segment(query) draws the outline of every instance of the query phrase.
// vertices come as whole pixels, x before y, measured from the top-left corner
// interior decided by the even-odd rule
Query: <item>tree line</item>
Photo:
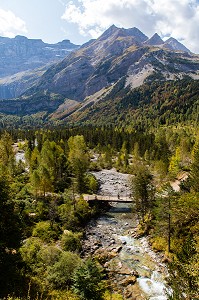
[[[169,262],[170,278],[170,285],[173,290],[173,299],[191,299],[198,296],[198,232],[199,228],[198,219],[199,209],[198,204],[199,182],[199,142],[197,129],[187,126],[175,126],[151,131],[129,131],[121,128],[107,127],[87,127],[37,129],[28,131],[18,130],[13,130],[9,132],[1,132],[0,147],[0,181],[1,207],[0,226],[2,234],[0,240],[1,257],[0,261],[1,275],[1,298],[13,293],[20,298],[26,297],[28,291],[30,299],[36,299],[41,296],[45,299],[89,299],[122,299],[120,295],[110,295],[105,278],[99,263],[93,259],[84,261],[81,257],[81,241],[87,221],[98,213],[98,207],[91,207],[81,198],[82,193],[97,193],[98,183],[90,171],[114,167],[119,171],[128,173],[132,175],[132,195],[134,200],[133,209],[136,213],[140,221],[137,231],[138,235],[149,234],[151,243],[154,250],[163,252],[165,261]],[[18,148],[25,152],[26,163],[16,161],[13,145],[14,141],[18,141]],[[170,183],[185,174],[186,180],[182,181],[178,193],[172,190]],[[87,274],[87,282],[84,281],[84,274]]]

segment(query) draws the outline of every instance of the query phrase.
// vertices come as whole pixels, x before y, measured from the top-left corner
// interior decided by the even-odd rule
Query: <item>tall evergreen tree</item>
[[[136,210],[141,214],[143,220],[145,214],[151,209],[153,205],[154,195],[154,187],[152,183],[152,176],[148,170],[144,165],[140,165],[139,167],[138,165],[135,174],[132,178],[131,185],[133,198],[135,201]]]
[[[15,165],[16,161],[15,160],[13,148],[12,146],[13,142],[11,137],[9,133],[5,132],[2,136],[0,142],[0,162],[1,172],[4,174],[13,175],[15,170]]]
[[[68,143],[69,149],[68,160],[71,166],[77,182],[77,188],[80,193],[84,191],[84,177],[85,173],[88,168],[89,160],[89,156],[88,156],[86,144],[83,136],[82,136],[76,135],[78,136],[71,137],[69,138]]]
[[[192,189],[196,192],[199,192],[199,143],[196,143],[193,149],[192,160],[190,176],[191,180],[191,185]]]
[[[12,292],[16,289],[16,285],[19,278],[18,270],[17,265],[19,259],[18,250],[21,241],[21,237],[20,222],[18,217],[15,212],[13,203],[10,199],[9,192],[9,188],[8,184],[4,178],[0,178],[0,298]]]

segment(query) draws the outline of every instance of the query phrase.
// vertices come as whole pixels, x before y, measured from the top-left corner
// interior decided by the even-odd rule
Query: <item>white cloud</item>
[[[89,38],[96,38],[106,29],[113,24],[119,27],[129,28],[130,27],[137,27],[147,35],[150,36],[156,32],[163,36],[171,36],[179,40],[194,52],[199,52],[199,5],[198,0],[71,0],[66,6],[65,12],[61,18],[77,25],[81,34]]]
[[[8,11],[1,9],[0,10],[0,35],[3,36],[10,37],[14,37],[16,36],[14,35],[27,33],[27,31],[25,23],[23,20],[16,16],[15,15],[12,11]]]

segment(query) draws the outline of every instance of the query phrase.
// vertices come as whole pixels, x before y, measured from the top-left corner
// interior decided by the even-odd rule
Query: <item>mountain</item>
[[[26,90],[19,99],[0,102],[0,112],[10,114],[17,114],[24,115],[45,112],[47,120],[63,119],[67,122],[82,121],[89,122],[90,114],[86,114],[91,111],[95,115],[96,108],[98,112],[97,116],[105,114],[103,103],[106,108],[106,101],[113,104],[112,109],[118,114],[121,112],[114,108],[115,99],[123,101],[125,93],[129,94],[133,91],[150,85],[156,83],[160,85],[166,82],[171,82],[177,80],[182,80],[187,77],[191,80],[195,80],[199,78],[199,56],[191,53],[186,47],[179,49],[181,44],[173,43],[173,47],[167,47],[169,41],[163,42],[160,37],[156,34],[150,39],[137,28],[126,29],[117,27],[113,25],[102,34],[98,39],[90,41],[71,53],[61,61],[51,66],[43,73],[32,87]]]
[[[45,65],[53,61],[59,61],[62,59],[73,50],[78,48],[78,46],[73,44],[68,40],[65,40],[56,44],[49,44],[45,43],[40,39],[29,39],[23,36],[17,36],[13,38],[0,37],[0,78],[17,73],[28,70],[32,70]]]
[[[192,52],[188,49],[181,43],[175,39],[171,37],[172,38],[170,38],[164,43],[164,47],[171,50],[178,51],[178,50],[184,52],[188,52],[188,53]]]
[[[163,45],[164,43],[164,42],[156,32],[151,38],[145,41],[146,44],[152,46],[159,45]]]
[[[51,64],[59,61],[66,57],[70,52],[78,48],[79,46],[73,44],[68,40],[64,40],[61,42],[54,44],[48,44],[39,39],[29,39],[23,36],[17,36],[13,38],[0,37],[0,99],[13,98],[17,97],[33,84],[44,72]]]

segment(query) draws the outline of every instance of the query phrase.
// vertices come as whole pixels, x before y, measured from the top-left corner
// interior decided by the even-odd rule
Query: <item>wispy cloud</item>
[[[27,33],[27,30],[25,22],[14,14],[13,12],[8,10],[8,11],[1,9],[0,10],[0,35],[3,36],[9,37],[13,37],[18,34],[23,34]]]
[[[81,34],[90,38],[96,38],[108,27],[113,24],[120,27],[131,27],[136,26],[146,34],[150,36],[157,32],[163,37],[165,36],[169,37],[172,36],[181,41],[194,52],[199,52],[199,4],[197,0],[117,0],[71,0],[66,6],[62,19],[77,25]]]

